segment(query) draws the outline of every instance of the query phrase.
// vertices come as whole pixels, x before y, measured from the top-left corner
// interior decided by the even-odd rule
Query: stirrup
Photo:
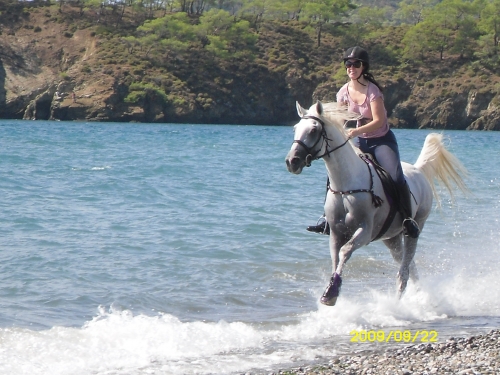
[[[312,226],[309,226],[305,229],[308,231],[321,234],[329,235],[330,233],[330,229],[328,224],[324,216],[322,216],[318,221],[316,225]]]
[[[411,238],[418,238],[420,233],[420,229],[417,222],[412,218],[410,217],[403,220],[403,234]]]

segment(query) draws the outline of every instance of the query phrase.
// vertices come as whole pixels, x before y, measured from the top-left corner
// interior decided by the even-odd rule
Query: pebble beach
[[[366,374],[375,375],[404,375],[451,374],[455,375],[472,374],[476,375],[495,374],[500,374],[500,330],[496,329],[486,334],[461,338],[452,337],[441,343],[422,343],[370,354],[343,356],[333,359],[327,363],[320,365],[308,366],[278,371],[269,375],[340,375],[362,375]]]

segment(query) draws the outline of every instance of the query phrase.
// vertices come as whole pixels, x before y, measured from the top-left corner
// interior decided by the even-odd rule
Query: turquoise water
[[[341,297],[334,308],[317,303],[330,274],[328,238],[305,231],[322,213],[325,178],[324,164],[319,160],[297,177],[287,172],[284,161],[294,136],[291,127],[211,125],[168,125],[1,121],[0,134],[0,374],[228,374],[246,372],[262,372],[328,359],[333,355],[381,348],[398,343],[351,343],[351,330],[437,330],[439,339],[485,331],[500,325],[500,247],[498,241],[500,210],[500,133],[445,131],[449,148],[470,170],[468,197],[458,192],[453,203],[443,190],[442,208],[434,210],[422,234],[416,258],[422,280],[419,289],[411,285],[401,302],[394,299],[396,267],[382,243],[374,243],[354,253],[346,268]],[[428,130],[396,130],[403,161],[415,162]]]

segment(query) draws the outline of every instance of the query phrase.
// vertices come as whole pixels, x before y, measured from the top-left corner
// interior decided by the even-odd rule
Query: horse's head
[[[296,103],[298,113],[301,119],[294,127],[294,141],[290,150],[286,158],[286,162],[289,172],[299,175],[304,167],[309,167],[312,161],[327,156],[347,143],[348,139],[343,128],[343,120],[356,118],[357,115],[349,114],[347,107],[334,103],[323,104],[319,101],[307,110],[301,107],[299,103]],[[328,124],[337,125],[335,126],[329,126]]]
[[[290,150],[286,158],[286,162],[289,172],[296,174],[300,174],[302,170],[305,166],[309,167],[311,163],[321,152],[324,145],[323,139],[325,131],[324,125],[324,121],[321,117],[323,112],[323,106],[319,101],[308,110],[302,108],[298,102],[296,104],[298,114],[301,119],[294,127],[294,141]]]

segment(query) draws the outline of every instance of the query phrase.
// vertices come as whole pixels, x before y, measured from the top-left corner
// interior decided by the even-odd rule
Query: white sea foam
[[[476,280],[472,287],[469,279],[461,274],[448,278],[424,280],[418,288],[411,284],[402,300],[396,300],[392,292],[371,291],[368,298],[360,300],[347,296],[339,298],[336,307],[318,306],[317,310],[301,315],[296,324],[289,324],[273,329],[266,329],[257,324],[238,322],[184,322],[171,315],[161,314],[156,316],[134,315],[129,311],[106,310],[100,307],[100,314],[80,328],[56,327],[48,330],[36,331],[18,328],[1,329],[0,334],[0,373],[15,375],[102,374],[220,374],[247,371],[254,368],[269,369],[281,364],[301,363],[332,356],[337,353],[339,341],[348,345],[352,330],[371,330],[408,329],[419,323],[440,322],[454,316],[495,314],[498,308],[498,288],[489,288],[498,283],[498,276],[492,273]]]
[[[2,343],[0,349],[0,372],[13,375],[28,374],[133,374],[176,374],[227,373],[292,361],[295,356],[303,360],[313,360],[319,353],[304,346],[301,350],[294,346],[287,346],[270,350],[279,341],[286,339],[292,340],[297,338],[297,333],[285,334],[281,331],[264,331],[240,322],[229,323],[222,321],[217,323],[197,322],[183,322],[170,315],[164,315],[149,317],[143,315],[133,316],[129,311],[103,313],[80,329],[59,327],[39,332],[26,329],[3,329],[0,333]]]
[[[93,171],[97,171],[106,170],[112,168],[109,166],[95,166],[90,169]]]

